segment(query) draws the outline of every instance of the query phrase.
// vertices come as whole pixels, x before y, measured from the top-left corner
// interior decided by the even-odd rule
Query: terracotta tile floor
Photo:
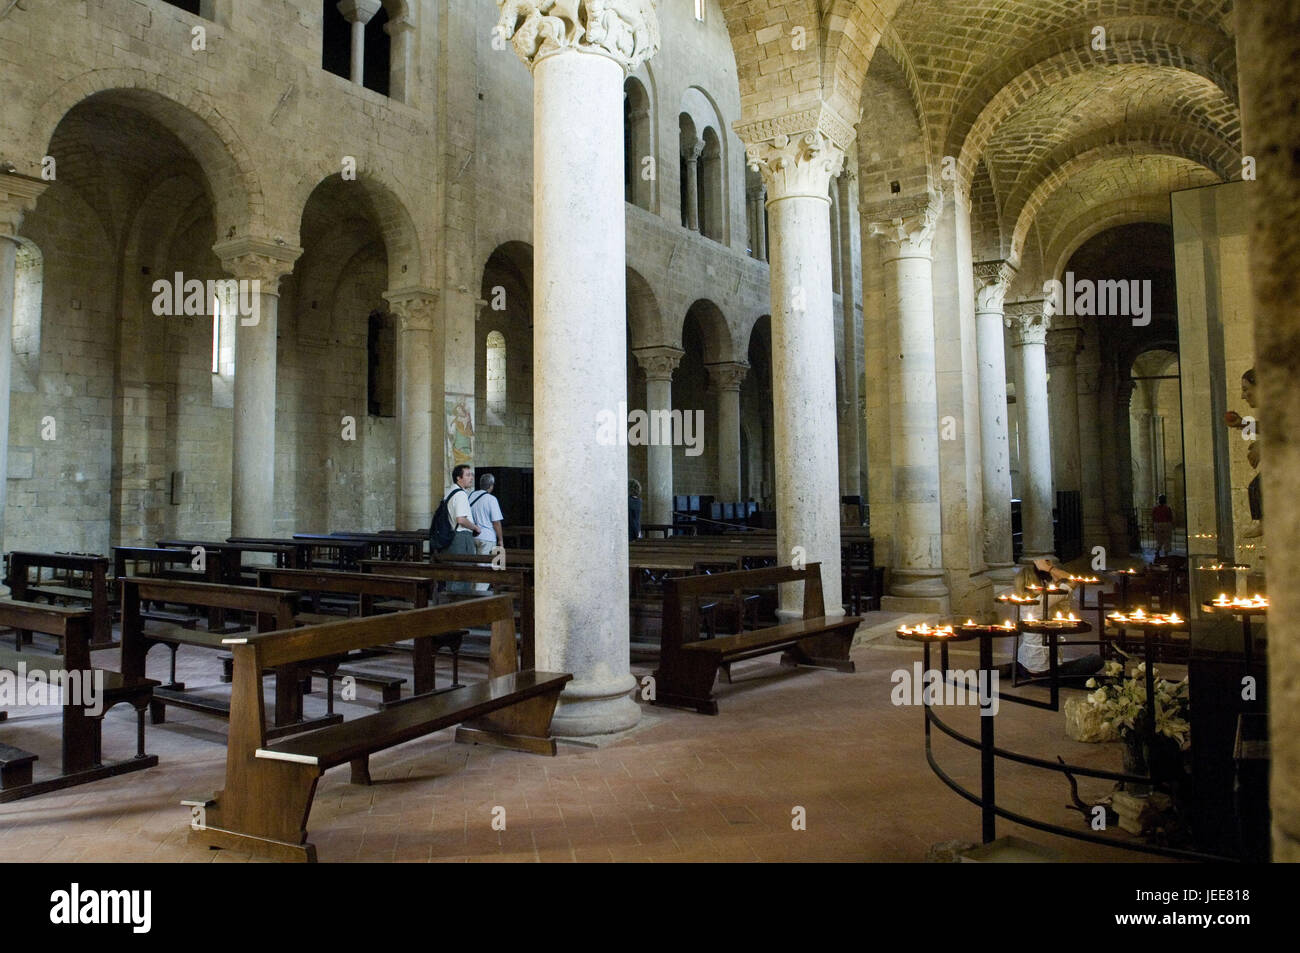
[[[322,778],[308,827],[321,861],[923,861],[931,845],[950,840],[978,841],[979,811],[946,788],[925,764],[921,709],[891,705],[891,673],[920,658],[920,650],[884,637],[854,649],[857,674],[780,669],[774,656],[737,664],[734,685],[719,680],[719,717],[645,706],[641,726],[599,747],[562,743],[555,759],[453,743],[451,729],[371,757],[373,787],[352,786],[343,767]],[[147,749],[161,758],[155,768],[0,807],[0,860],[246,862],[247,854],[188,846],[186,797],[207,796],[223,784],[225,722],[202,714],[172,709],[167,724],[147,728]],[[1120,747],[1078,744],[1065,738],[1063,715],[1004,703],[996,720],[998,743],[1026,753],[1119,769]],[[1067,809],[1068,788],[1062,777],[1005,762],[998,768],[999,800],[1008,808],[1081,830],[1081,816]],[[3,730],[6,742],[38,752],[37,778],[51,775],[58,765],[58,715],[13,711]],[[1055,837],[1000,821],[998,834],[1015,834],[1059,851],[1065,860],[1117,862],[1147,859],[1142,855]],[[936,754],[955,779],[978,788],[978,756],[936,733]],[[215,653],[181,649],[180,677],[223,694]],[[134,751],[134,716],[121,706],[106,718],[105,753],[111,759]],[[974,709],[948,709],[953,724],[978,734]],[[358,703],[338,704],[345,717],[365,713],[374,695],[362,686]],[[150,655],[150,675],[166,678],[166,651]],[[1083,780],[1084,796],[1108,792],[1109,782]],[[505,810],[505,830],[492,829],[493,809]],[[795,808],[804,808],[806,830],[792,829]],[[481,665],[462,665],[463,678],[482,678]],[[401,658],[370,667],[402,673]],[[322,681],[307,710],[322,711]],[[974,657],[954,655],[954,663],[973,666]]]

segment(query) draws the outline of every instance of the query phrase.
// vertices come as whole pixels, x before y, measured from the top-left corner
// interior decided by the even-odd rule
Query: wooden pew
[[[178,548],[115,546],[113,550],[114,557],[113,580],[129,576],[167,578],[182,581],[238,584],[238,569],[232,574],[226,566],[232,553],[218,549],[203,551],[203,570],[190,569],[196,556],[191,551]],[[224,609],[214,608],[208,611],[207,623],[209,631],[239,631],[241,626],[227,626]],[[166,613],[145,613],[146,618],[189,626],[186,617],[172,617]],[[236,552],[233,558],[237,568],[239,560]],[[147,571],[141,571],[143,563]]]
[[[551,719],[562,688],[573,676],[518,669],[511,604],[507,597],[495,596],[456,604],[346,620],[298,629],[226,639],[236,658],[225,784],[212,800],[184,802],[200,809],[201,823],[191,830],[190,840],[213,847],[234,848],[280,859],[315,862],[317,850],[307,840],[307,822],[318,780],[328,769],[350,762],[353,783],[370,783],[369,755],[457,724],[457,742],[489,744],[553,756],[556,742],[549,735]],[[415,697],[368,716],[271,742],[267,728],[260,680],[263,669],[291,667],[319,657],[342,654],[407,638],[419,639],[470,627],[491,627],[492,639],[488,680],[437,694]]]
[[[52,604],[57,600],[69,600],[88,603],[93,614],[93,636],[91,645],[93,649],[115,647],[112,635],[112,612],[109,597],[107,572],[108,560],[104,556],[44,553],[25,551],[15,551],[8,554],[8,576],[5,583],[10,587],[12,599],[19,602],[30,601],[33,596],[45,597]],[[88,574],[90,581],[88,589],[41,582],[39,570],[45,568]],[[36,582],[29,579],[28,571],[34,567],[38,570]],[[16,648],[30,637],[20,633],[17,637]]]
[[[360,602],[360,616],[365,617],[375,615],[375,599],[401,600],[410,603],[412,608],[423,608],[430,604],[432,584],[429,578],[412,573],[401,575],[384,575],[315,570],[288,570],[264,568],[258,571],[258,583],[260,587],[312,593],[326,593],[356,595]],[[453,631],[415,642],[413,661],[414,694],[421,695],[435,690],[435,656],[438,648],[447,647],[453,657],[453,684],[458,684],[458,663],[463,632]],[[337,674],[350,675],[362,681],[369,679],[364,673],[340,671],[326,674],[332,680]],[[428,569],[427,563],[413,563],[417,568]],[[312,622],[331,621],[313,617]],[[401,565],[390,563],[378,563],[384,566]],[[386,694],[384,701],[395,700]]]
[[[153,623],[147,628],[141,612],[142,603],[146,601],[224,609],[255,614],[259,633],[294,628],[296,593],[289,591],[125,576],[117,581],[121,595],[122,673],[130,677],[143,678],[145,671],[145,656],[153,644],[166,644],[172,653],[171,683],[155,690],[150,712],[155,724],[165,720],[164,706],[172,705],[222,716],[228,715],[228,706],[222,701],[186,693],[184,684],[175,680],[175,654],[180,644],[218,650],[224,649],[223,634],[189,629],[163,623]],[[285,730],[295,730],[303,725],[338,722],[341,716],[330,714],[310,722],[304,722],[299,673],[294,667],[276,671],[276,726]]]
[[[497,590],[505,590],[515,596],[515,614],[520,635],[524,668],[531,668],[536,664],[532,655],[535,631],[534,624],[534,596],[531,571],[525,568],[494,570],[484,566],[419,563],[397,563],[374,560],[362,561],[363,572],[387,572],[421,577],[433,584],[440,582],[486,583]],[[434,590],[437,601],[448,601],[456,595]],[[469,592],[463,598],[473,598],[474,594]]]
[[[93,668],[90,656],[96,618],[92,610],[51,607],[0,600],[0,626],[54,635],[62,642],[62,654],[53,655],[31,651],[0,650],[0,668],[11,671],[44,672],[51,683],[57,682],[60,672],[82,672],[81,678],[97,678],[95,672],[102,671],[103,686],[102,709],[96,714],[67,696],[62,701],[62,773],[53,778],[32,782],[31,763],[37,756],[4,744],[8,777],[0,780],[0,804],[157,765],[157,756],[144,753],[144,708],[149,704],[156,681]],[[106,764],[102,762],[102,718],[109,708],[124,701],[137,709],[137,754],[132,758]]]
[[[660,662],[655,674],[655,704],[692,708],[703,714],[717,714],[718,706],[711,693],[719,668],[728,663],[784,650],[783,663],[830,668],[848,673],[855,670],[849,656],[853,635],[862,619],[854,616],[826,618],[818,563],[800,569],[781,567],[666,580]],[[700,639],[700,598],[707,596],[742,596],[748,590],[793,582],[803,583],[804,617],[799,621],[707,639]]]

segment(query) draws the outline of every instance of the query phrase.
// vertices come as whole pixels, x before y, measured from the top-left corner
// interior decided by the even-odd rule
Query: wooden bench
[[[666,580],[660,660],[655,677],[655,704],[692,708],[704,714],[717,714],[718,706],[711,693],[719,669],[726,664],[783,650],[783,664],[805,665],[852,673],[854,665],[849,656],[853,635],[862,620],[859,616],[825,617],[819,564],[813,563],[800,570],[789,567],[740,571]],[[700,638],[700,597],[729,595],[736,598],[753,589],[795,582],[803,584],[803,619],[775,626],[705,639]]]
[[[49,685],[59,683],[61,673],[81,672],[80,678],[102,679],[102,697],[95,713],[72,698],[63,698],[61,733],[62,740],[61,775],[32,782],[32,763],[38,756],[6,744],[0,759],[0,803],[11,801],[154,766],[158,757],[144,753],[144,708],[149,704],[156,681],[91,667],[91,650],[95,621],[92,610],[54,607],[0,600],[0,626],[57,636],[63,648],[59,655],[29,651],[0,650],[0,668],[15,672],[43,672]],[[135,757],[105,764],[102,758],[102,717],[111,707],[124,702],[132,705],[137,711],[137,751]]]
[[[365,617],[376,615],[376,599],[400,600],[414,608],[424,608],[430,604],[432,583],[428,578],[413,574],[396,575],[355,573],[320,570],[290,570],[265,568],[258,571],[258,586],[310,593],[329,593],[355,596],[359,599],[360,616]],[[453,665],[452,683],[459,684],[459,656],[463,631],[452,631],[416,641],[413,652],[414,693],[418,695],[434,691],[436,687],[435,657],[437,649],[445,647],[452,653]],[[372,679],[364,673],[340,670],[326,675],[332,679],[335,674],[349,675],[363,683]],[[428,569],[428,564],[416,563],[417,568]],[[384,680],[391,694],[391,680]],[[393,701],[392,697],[385,696],[385,701]]]
[[[6,582],[15,601],[31,601],[34,596],[45,597],[50,603],[72,601],[88,604],[93,614],[93,635],[91,647],[96,649],[113,647],[111,606],[108,588],[108,559],[102,556],[15,551],[8,554],[8,574]],[[58,585],[57,583],[43,584],[40,580],[40,570],[45,568],[88,575],[89,586],[85,588]],[[20,633],[16,647],[30,638],[26,634]],[[37,579],[32,581],[27,573],[33,568],[37,569]]]
[[[534,640],[534,597],[531,571],[525,568],[494,570],[485,566],[467,565],[459,566],[442,563],[415,563],[366,560],[361,565],[365,573],[384,572],[415,576],[428,580],[430,584],[459,582],[470,584],[485,583],[497,590],[504,590],[515,597],[515,613],[524,667],[531,668],[536,663],[532,655]],[[477,598],[476,594],[439,592],[435,589],[430,592],[436,601],[451,601],[458,598]]]
[[[556,747],[549,728],[559,694],[572,675],[518,670],[512,608],[508,597],[496,596],[450,605],[405,611],[378,617],[352,619],[288,631],[228,638],[236,662],[224,789],[209,800],[184,802],[203,807],[201,825],[191,831],[190,840],[213,847],[234,848],[284,860],[316,861],[315,846],[307,842],[307,822],[318,780],[329,768],[351,763],[353,783],[369,783],[369,758],[371,754],[458,724],[456,740],[553,755]],[[483,626],[492,629],[489,679],[435,695],[417,696],[374,714],[274,742],[268,737],[260,675],[263,669],[289,667],[323,656],[341,654],[406,638],[423,639],[451,630]]]
[[[171,682],[155,690],[151,713],[155,724],[165,721],[165,706],[170,705],[222,716],[228,715],[228,705],[223,701],[185,692],[184,684],[176,680],[175,657],[180,644],[214,650],[225,650],[224,634],[159,623],[147,625],[140,608],[145,601],[223,609],[254,614],[259,632],[294,628],[297,594],[291,591],[134,577],[118,579],[122,603],[122,672],[132,677],[144,677],[146,652],[155,644],[165,644],[171,651]],[[303,722],[301,675],[295,667],[276,671],[276,725],[284,729],[313,722]],[[334,723],[341,719],[337,715],[328,714],[319,722]]]

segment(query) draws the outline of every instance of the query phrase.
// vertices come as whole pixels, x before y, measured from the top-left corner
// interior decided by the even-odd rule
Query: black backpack
[[[467,492],[462,488],[457,487],[448,494],[442,501],[433,516],[430,531],[431,548],[435,552],[442,552],[450,546],[454,538],[456,530],[451,521],[448,504],[449,500],[458,492]]]

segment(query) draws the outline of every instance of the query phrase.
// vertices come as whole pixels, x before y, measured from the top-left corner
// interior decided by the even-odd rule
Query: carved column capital
[[[717,392],[739,392],[749,370],[749,364],[741,362],[721,362],[713,364],[706,365],[710,383]]]
[[[853,128],[827,105],[821,105],[774,119],[734,124],[733,128],[746,146],[747,161],[750,169],[761,173],[768,192],[768,203],[791,197],[815,197],[829,202],[829,183],[842,169],[848,148],[854,140]]]
[[[673,374],[685,352],[681,349],[673,347],[649,347],[634,350],[633,354],[649,381],[671,381]]]
[[[398,332],[432,330],[438,295],[435,291],[422,288],[408,288],[384,292],[384,297],[388,303],[391,312],[398,317]]]
[[[704,147],[703,142],[697,140],[691,143],[683,145],[681,149],[681,157],[688,163],[693,163],[698,161],[702,154]]]
[[[16,236],[24,214],[34,207],[37,199],[49,185],[48,181],[15,173],[0,172],[0,237],[8,238]]]
[[[626,73],[633,72],[658,51],[661,42],[654,0],[496,0],[502,13],[494,32],[511,42],[517,54],[530,70],[546,56],[567,51],[585,52],[606,55],[620,63]]]
[[[336,6],[338,10],[349,23],[358,23],[365,25],[372,19],[382,6],[381,0],[339,0]]]
[[[1005,295],[1016,272],[1015,266],[1007,259],[999,259],[974,263],[974,274],[976,293],[976,313],[987,312],[999,313],[1003,312]]]
[[[906,257],[928,257],[942,206],[942,198],[937,192],[879,206],[872,212],[863,214],[868,224],[869,233],[883,238],[888,246],[885,257],[886,261]]]
[[[294,263],[303,252],[302,248],[288,244],[279,239],[271,240],[248,237],[241,237],[216,243],[213,247],[213,253],[221,260],[223,269],[237,279],[258,281],[260,293],[278,295],[279,279],[292,272]]]
[[[1012,331],[1012,346],[1021,347],[1028,345],[1044,345],[1050,325],[1050,303],[1044,299],[1033,299],[1005,304],[1005,313],[1008,324]]]

